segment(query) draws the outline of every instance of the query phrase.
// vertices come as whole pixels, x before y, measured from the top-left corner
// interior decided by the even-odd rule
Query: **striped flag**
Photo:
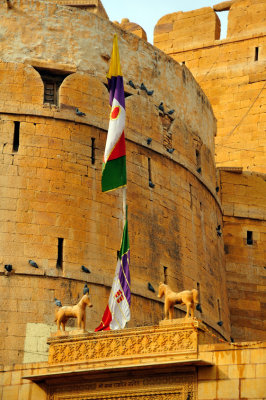
[[[125,101],[123,79],[120,64],[117,35],[115,34],[113,42],[113,47],[111,61],[109,71],[107,75],[110,97],[109,102],[111,107],[109,127],[107,137],[102,170],[102,192],[110,191],[117,188],[125,186],[127,182],[126,173],[126,154],[124,130],[125,124]]]
[[[124,228],[122,241],[117,263],[115,275],[112,286],[108,304],[105,311],[100,325],[94,331],[123,329],[128,321],[130,320],[130,306],[131,302],[130,281],[129,263],[130,259],[129,241],[128,232],[128,224],[126,219]]]

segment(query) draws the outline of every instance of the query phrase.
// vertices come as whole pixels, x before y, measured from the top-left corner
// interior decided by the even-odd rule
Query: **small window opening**
[[[151,160],[152,159],[148,158],[148,171],[149,183],[149,187],[154,188],[155,185],[154,184],[152,181],[151,168]]]
[[[196,150],[196,164],[197,172],[200,173],[201,173],[201,157],[200,152],[197,148]]]
[[[258,61],[259,57],[259,47],[255,47],[255,52],[254,61]]]
[[[217,304],[218,314],[219,322],[221,319],[221,314],[220,301],[221,300],[217,299]]]
[[[58,105],[59,101],[59,89],[61,85],[64,80],[70,73],[62,72],[39,68],[35,68],[38,72],[40,75],[43,82],[44,88],[44,103],[47,103],[53,105]]]
[[[95,138],[92,137],[91,140],[91,163],[94,164],[95,164]]]
[[[57,268],[62,269],[63,263],[63,243],[64,239],[62,238],[58,238],[58,250],[57,265],[56,263]]]
[[[184,61],[182,61],[182,64],[185,65],[187,63]]]
[[[163,267],[164,271],[164,284],[167,284],[168,283],[168,279],[167,268],[166,266]]]
[[[193,204],[192,191],[192,184],[189,184],[190,198],[190,208],[192,209]]]
[[[247,245],[253,245],[253,232],[251,231],[247,231]]]
[[[198,296],[198,300],[200,304],[200,284],[198,281],[197,284]]]
[[[14,128],[13,145],[13,152],[17,152],[19,148],[19,143],[20,127],[20,122],[18,121],[14,121]]]

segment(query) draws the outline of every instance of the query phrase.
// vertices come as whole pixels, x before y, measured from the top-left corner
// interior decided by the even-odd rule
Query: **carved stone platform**
[[[104,366],[108,361],[108,366],[116,366],[121,362],[123,366],[130,365],[143,365],[156,362],[167,362],[181,360],[185,361],[192,360],[197,360],[198,352],[198,344],[204,343],[204,333],[202,324],[199,321],[190,319],[179,319],[171,321],[161,321],[159,326],[137,328],[133,329],[125,329],[121,331],[109,331],[93,333],[84,333],[79,335],[57,336],[48,339],[49,349],[49,363],[55,364],[79,362],[83,361],[92,364],[94,368]]]
[[[44,370],[40,369],[36,375],[23,377],[32,381],[46,383],[49,400],[84,400],[119,400],[123,399],[136,400],[172,400],[197,399],[197,367],[211,365],[210,361],[205,361],[198,358],[198,346],[204,336],[203,326],[198,320],[189,320],[162,321],[159,326],[146,327],[94,333],[84,333],[79,335],[55,336],[48,339],[50,345],[48,367]]]

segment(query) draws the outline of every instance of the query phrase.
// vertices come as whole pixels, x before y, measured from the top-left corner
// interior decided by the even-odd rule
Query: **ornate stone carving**
[[[147,376],[143,378],[128,379],[101,381],[94,383],[75,385],[58,385],[50,386],[48,400],[77,400],[119,400],[123,399],[134,400],[180,400],[184,400],[188,399],[193,400],[197,400],[197,394],[196,375],[194,371],[187,371],[187,373],[175,373],[164,375]]]
[[[85,337],[83,336],[77,337],[74,342],[71,338],[62,340],[57,340],[50,339],[49,363],[60,363],[78,361],[88,361],[123,358],[137,358],[138,356],[147,357],[174,355],[183,355],[186,353],[197,353],[197,333],[192,326],[187,325],[186,329],[181,329],[181,325],[176,326],[157,328],[144,328],[140,331],[136,330],[126,330],[118,335],[115,331],[103,334],[91,334]]]

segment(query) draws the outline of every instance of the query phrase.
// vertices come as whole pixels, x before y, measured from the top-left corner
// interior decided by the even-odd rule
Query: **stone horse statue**
[[[86,316],[86,306],[92,307],[92,304],[88,295],[88,293],[85,293],[77,305],[71,306],[67,306],[59,307],[59,308],[55,313],[55,322],[57,322],[57,326],[58,332],[61,332],[60,327],[61,324],[63,332],[65,332],[65,326],[68,319],[72,317],[77,318],[77,322],[78,328],[83,330],[84,332],[85,330]]]
[[[177,293],[171,290],[169,286],[161,282],[159,285],[159,290],[158,297],[161,298],[165,296],[164,310],[165,318],[172,320],[173,316],[174,305],[177,304],[186,305],[187,309],[187,313],[185,318],[189,318],[189,314],[191,313],[191,317],[194,318],[195,305],[199,303],[198,298],[198,290],[194,289],[190,290],[187,290]]]

